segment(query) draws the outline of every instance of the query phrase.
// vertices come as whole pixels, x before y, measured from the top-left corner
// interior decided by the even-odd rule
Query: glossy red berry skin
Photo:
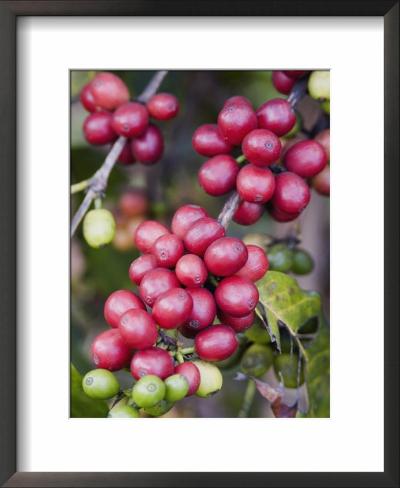
[[[189,386],[188,392],[186,396],[190,396],[196,393],[196,392],[199,387],[201,378],[199,370],[195,364],[191,362],[185,362],[180,364],[175,367],[175,372],[184,376],[188,382]]]
[[[129,277],[132,282],[139,285],[144,275],[149,271],[157,267],[157,260],[155,256],[151,254],[145,254],[140,256],[132,262],[129,268]]]
[[[260,280],[267,272],[269,268],[269,263],[268,258],[264,250],[260,247],[256,245],[247,245],[248,257],[246,262],[242,268],[235,274],[241,277],[247,278],[253,282]]]
[[[181,283],[185,286],[189,288],[199,287],[203,285],[206,280],[208,276],[208,272],[203,260],[198,256],[194,254],[186,254],[180,258],[176,264],[175,271],[177,277]]]
[[[179,287],[180,285],[178,279],[173,271],[163,268],[156,268],[147,272],[143,277],[140,283],[139,289],[140,295],[145,303],[149,306],[152,307],[158,297],[170,289]]]
[[[281,71],[274,71],[272,74],[272,80],[273,84],[277,91],[281,92],[280,93],[288,95],[292,89],[295,83],[295,79],[292,78],[286,75],[285,72]]]
[[[288,214],[298,214],[307,206],[310,200],[310,191],[308,185],[301,177],[294,173],[289,172],[285,172],[280,174],[276,175],[275,180],[276,185],[274,194],[272,200],[272,204],[276,209]]]
[[[230,276],[234,274],[243,267],[247,260],[248,256],[246,245],[239,239],[234,237],[223,237],[210,244],[205,253],[204,257],[204,261],[209,272],[217,276]]]
[[[266,129],[271,131],[279,137],[283,136],[291,130],[296,122],[296,116],[291,106],[287,100],[281,98],[277,98],[268,101],[262,105],[260,107],[257,112],[258,127]]]
[[[165,226],[160,223],[152,220],[148,220],[141,223],[137,228],[134,235],[134,242],[137,248],[143,253],[151,253],[154,244],[159,237],[169,234],[169,230]]]
[[[235,333],[231,327],[219,324],[210,327],[198,334],[195,339],[195,351],[201,359],[212,362],[226,359],[236,352],[238,345],[238,340]]]
[[[158,331],[156,323],[150,314],[143,310],[137,309],[133,309],[127,311],[120,319],[118,328],[123,338],[128,346],[133,349],[146,349],[154,345],[157,339]]]
[[[188,230],[184,238],[184,244],[187,250],[192,253],[201,256],[203,256],[210,244],[225,235],[225,230],[221,224],[214,219],[206,217],[195,222]]]
[[[158,297],[154,304],[152,312],[154,318],[159,326],[166,329],[174,329],[184,324],[188,319],[192,310],[193,302],[191,295],[185,290],[181,288],[174,288],[167,291]]]
[[[329,165],[326,165],[326,166],[322,171],[312,178],[311,183],[314,189],[320,194],[325,196],[329,196],[330,194],[330,169]]]
[[[324,148],[328,161],[330,158],[330,129],[325,129],[317,134],[314,139],[317,142]]]
[[[111,114],[107,112],[102,111],[100,112],[94,112],[87,116],[84,122],[83,127],[83,131],[85,138],[87,142],[93,145],[103,145],[116,141],[117,135],[112,128],[111,122],[112,118]]]
[[[246,201],[241,201],[234,215],[233,220],[237,223],[241,225],[252,225],[260,219],[263,214],[264,210],[264,206],[261,204],[248,202]]]
[[[205,124],[198,127],[194,133],[192,139],[192,145],[196,152],[203,156],[210,157],[222,154],[229,154],[232,149],[232,145],[225,140],[216,124]]]
[[[89,112],[94,112],[96,111],[96,107],[91,89],[91,85],[92,84],[88,83],[82,89],[80,93],[80,101],[83,107]]]
[[[165,234],[156,240],[152,247],[152,254],[156,257],[158,265],[162,267],[171,268],[175,266],[177,262],[182,256],[184,252],[184,248],[182,240],[174,234]]]
[[[131,309],[140,309],[145,310],[145,306],[140,298],[132,292],[128,290],[123,289],[121,290],[117,290],[110,294],[105,303],[104,308],[104,317],[106,321],[111,327],[116,328],[118,327],[121,316],[126,312]]]
[[[129,100],[129,90],[123,81],[117,76],[111,73],[105,72],[97,74],[91,83],[91,89],[95,104],[98,107],[105,110],[114,110],[121,105]]]
[[[134,163],[135,161],[131,149],[131,145],[130,141],[127,141],[124,146],[118,158],[118,162],[122,165],[129,165]]]
[[[327,158],[325,150],[318,142],[311,140],[305,140],[299,142],[294,145],[285,153],[284,164],[288,170],[304,178],[310,178],[321,172],[327,163]]]
[[[196,333],[212,324],[215,318],[217,310],[215,300],[213,294],[205,288],[188,288],[186,291],[191,295],[193,303],[192,311],[185,325],[185,328]]]
[[[257,166],[267,166],[275,162],[279,159],[281,150],[281,143],[278,137],[272,132],[266,129],[255,129],[246,135],[242,144],[242,150],[247,160]]]
[[[93,361],[97,368],[106,369],[112,371],[116,371],[128,366],[132,355],[130,348],[123,339],[118,329],[110,329],[98,335],[94,340],[91,347],[91,353]]]
[[[173,360],[169,353],[163,349],[154,347],[148,349],[142,350],[135,353],[132,359],[130,367],[131,373],[134,378],[138,380],[142,377],[148,375],[155,375],[162,379],[172,375],[174,372],[174,365]]]
[[[238,175],[236,184],[237,186],[237,190],[241,199],[249,202],[262,204],[267,202],[272,198],[275,188],[275,178],[272,172],[267,168],[262,168],[254,165],[248,164],[241,169]]]
[[[147,103],[147,108],[152,118],[163,121],[168,120],[174,118],[178,114],[179,110],[179,103],[177,98],[173,95],[169,93],[158,93],[153,95]]]
[[[146,165],[151,165],[157,162],[162,156],[164,149],[164,142],[162,134],[159,128],[150,124],[142,135],[133,139],[131,144],[132,152],[136,160]]]
[[[112,120],[112,127],[116,133],[127,138],[140,136],[147,128],[149,121],[148,111],[145,106],[137,102],[129,102],[122,105],[114,112]]]
[[[221,322],[222,323],[229,326],[237,333],[243,332],[252,326],[255,320],[255,315],[254,310],[247,315],[242,317],[234,317],[221,311],[218,312],[218,317]]]
[[[284,70],[283,73],[287,76],[291,78],[296,80],[296,79],[300,78],[305,75],[306,71],[304,70]]]
[[[234,158],[228,155],[217,155],[206,161],[201,167],[198,174],[199,183],[206,193],[213,196],[221,196],[233,190],[236,185],[236,178],[240,168]]]
[[[216,288],[214,296],[218,307],[224,312],[235,317],[242,317],[247,315],[255,309],[259,299],[259,294],[255,285],[248,279],[237,276],[232,276],[223,279]]]
[[[300,214],[300,212],[296,213],[288,213],[281,210],[275,207],[271,206],[268,210],[269,213],[273,219],[281,223],[288,222],[295,220]]]
[[[171,225],[172,232],[179,237],[183,239],[187,232],[190,227],[197,221],[204,217],[208,217],[207,213],[202,207],[195,205],[188,204],[181,207],[176,211],[173,217]]]
[[[218,127],[224,138],[229,144],[236,145],[240,145],[244,137],[251,131],[257,127],[257,118],[254,110],[250,102],[244,97],[236,96],[227,100],[224,105],[218,116]]]

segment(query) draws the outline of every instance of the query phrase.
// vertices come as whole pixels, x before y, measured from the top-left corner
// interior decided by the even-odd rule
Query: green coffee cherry
[[[283,272],[287,272],[291,270],[293,259],[293,254],[286,244],[275,244],[269,248],[268,253],[267,252],[270,266],[270,270],[278,271]]]
[[[265,374],[268,369],[272,366],[273,362],[273,354],[271,348],[267,346],[259,344],[253,344],[246,350],[242,358],[241,363],[241,368],[244,373],[250,376],[259,377]]]
[[[155,417],[159,417],[171,410],[175,403],[169,402],[164,399],[160,402],[154,406],[152,407],[145,408],[144,411],[149,415]]]
[[[152,407],[158,403],[163,399],[165,395],[166,389],[164,382],[158,377],[153,375],[148,375],[142,377],[134,386],[132,390],[132,398],[136,405],[144,408],[148,407]]]
[[[103,400],[111,398],[117,394],[120,388],[119,382],[114,375],[110,371],[103,369],[96,369],[87,373],[84,377],[82,381],[82,385],[83,389],[87,396],[94,399],[99,399]]]
[[[293,253],[293,259],[291,271],[298,275],[302,275],[309,274],[313,270],[314,266],[314,262],[311,256],[307,251],[300,249],[296,249]]]
[[[215,393],[221,389],[223,382],[223,378],[221,373],[219,369],[214,365],[210,363],[203,361],[194,361],[194,363],[198,368],[200,372],[200,378],[201,378],[199,387],[196,393],[197,396],[205,398]]]
[[[330,99],[330,71],[313,71],[310,76],[308,82],[308,90],[311,97],[315,99]]]
[[[254,325],[245,331],[245,336],[252,342],[259,344],[263,344],[265,345],[270,343],[271,339],[269,334],[265,327],[261,324],[260,320],[257,320]]]
[[[183,375],[179,374],[175,374],[167,378],[166,378],[164,382],[166,387],[165,400],[169,402],[176,402],[184,398],[188,392],[189,388],[189,384],[187,380]]]
[[[276,375],[279,381],[283,381],[284,386],[287,388],[297,388],[297,386],[304,383],[304,368],[302,363],[301,366],[299,382],[297,381],[299,364],[299,359],[297,354],[281,354],[276,357],[274,363],[274,367]]]
[[[108,414],[108,418],[136,418],[140,417],[139,411],[133,407],[128,404],[128,398],[123,398],[110,410]]]
[[[321,107],[322,109],[325,113],[330,114],[330,100],[325,100],[321,102]]]
[[[92,248],[98,248],[109,243],[113,240],[115,233],[115,221],[111,212],[105,209],[95,209],[88,212],[85,217],[83,223],[83,234],[86,241]]]

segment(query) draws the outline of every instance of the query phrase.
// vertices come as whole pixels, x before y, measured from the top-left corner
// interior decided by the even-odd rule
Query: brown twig
[[[229,198],[224,205],[218,217],[218,221],[226,230],[238,207],[240,202],[240,198],[237,192],[234,192]]]

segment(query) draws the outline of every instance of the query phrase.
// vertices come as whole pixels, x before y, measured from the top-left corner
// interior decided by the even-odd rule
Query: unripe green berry
[[[136,418],[140,417],[139,411],[133,407],[128,404],[128,398],[123,398],[110,410],[108,414],[108,418]]]
[[[325,100],[321,102],[321,107],[322,109],[325,113],[330,114],[330,100]]]
[[[200,397],[207,397],[215,393],[221,389],[223,382],[223,378],[221,373],[219,369],[214,365],[205,361],[194,361],[194,363],[198,368],[200,372],[200,384],[198,389],[196,395]]]
[[[241,364],[241,368],[244,373],[248,375],[256,377],[260,377],[265,374],[268,369],[272,366],[273,362],[273,354],[271,348],[264,345],[258,344],[253,344],[246,350],[242,358]]]
[[[136,405],[144,408],[148,407],[152,407],[158,403],[163,399],[165,395],[166,389],[164,382],[158,377],[153,375],[146,375],[141,378],[134,386],[132,392],[132,398]]]
[[[83,223],[83,234],[86,241],[92,248],[98,248],[109,243],[113,240],[115,233],[115,221],[111,212],[105,209],[93,209],[86,214]]]
[[[114,375],[110,371],[103,369],[96,369],[87,373],[84,377],[82,381],[82,385],[83,389],[87,396],[94,399],[101,399],[103,400],[111,398],[117,394],[119,390],[120,386],[118,381]]]
[[[279,381],[283,381],[283,383],[286,388],[296,388],[304,383],[304,368],[302,363],[301,365],[299,381],[298,380],[299,362],[299,358],[297,354],[281,354],[276,357],[274,363],[274,367],[276,375]]]
[[[293,254],[286,244],[275,244],[269,248],[268,253],[267,252],[270,266],[270,270],[282,272],[286,272],[290,271],[292,266],[293,260]]]
[[[165,396],[165,400],[172,402],[176,402],[182,399],[187,395],[189,388],[189,384],[187,380],[183,375],[179,374],[175,374],[165,379],[166,392]]]
[[[159,417],[165,414],[169,411],[171,410],[174,405],[174,403],[173,402],[169,402],[164,399],[153,407],[148,407],[143,410],[149,415],[153,417]]]
[[[312,258],[309,253],[301,249],[296,249],[293,253],[293,261],[291,271],[298,275],[304,275],[310,273],[314,267],[314,263]]]
[[[316,99],[330,99],[330,71],[313,71],[310,76],[308,82],[308,89],[310,96]]]

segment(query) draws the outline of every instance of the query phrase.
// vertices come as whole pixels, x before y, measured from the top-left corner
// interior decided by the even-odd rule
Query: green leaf
[[[82,378],[80,374],[73,364],[71,364],[70,388],[70,416],[73,418],[100,418],[107,417],[108,411],[108,407],[106,402],[101,400],[95,400],[88,397],[84,392],[82,388]]]

